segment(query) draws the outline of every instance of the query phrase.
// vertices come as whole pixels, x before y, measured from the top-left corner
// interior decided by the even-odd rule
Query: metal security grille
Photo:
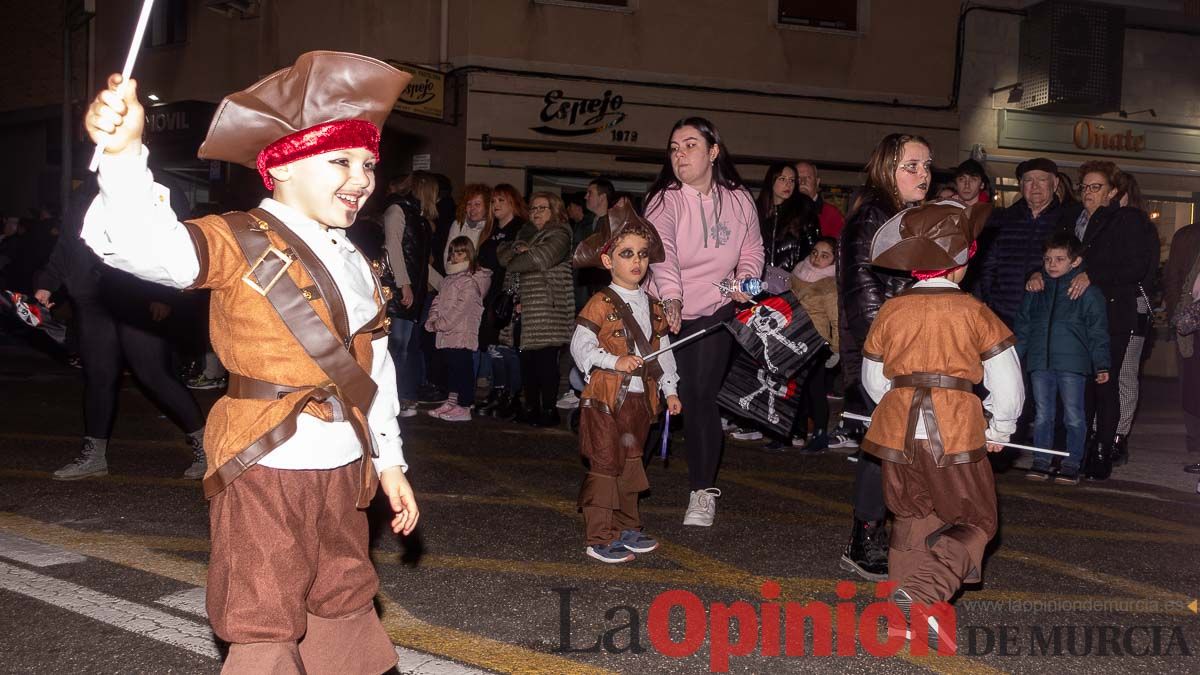
[[[1019,77],[1025,91],[1019,107],[1031,110],[1081,114],[1097,114],[1119,110],[1121,106],[1122,73],[1124,44],[1124,8],[1106,5],[1048,0],[1029,8],[1021,27]]]

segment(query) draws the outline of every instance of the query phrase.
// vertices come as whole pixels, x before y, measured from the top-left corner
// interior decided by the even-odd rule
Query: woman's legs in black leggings
[[[103,305],[96,301],[80,300],[75,303],[79,329],[79,349],[84,377],[84,435],[91,438],[105,439],[110,438],[115,415],[118,383],[122,368],[121,347],[115,320]]]
[[[117,323],[117,330],[123,354],[132,372],[162,411],[186,433],[190,434],[205,427],[203,415],[194,398],[171,368],[171,348],[165,337],[151,330],[128,323]]]
[[[558,365],[559,346],[552,346],[529,350],[521,350],[520,361],[526,408],[540,412],[555,408],[560,377]]]
[[[718,328],[675,351],[674,355],[680,377],[679,394],[683,408],[683,425],[686,445],[690,490],[694,491],[714,487],[723,447],[724,436],[721,426],[717,395],[723,383],[733,350],[733,337],[727,330]],[[720,308],[714,315],[685,321],[679,334],[671,338],[677,341],[700,330],[726,321],[733,316],[733,304]]]

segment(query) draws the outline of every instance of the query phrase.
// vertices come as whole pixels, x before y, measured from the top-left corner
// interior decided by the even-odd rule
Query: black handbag
[[[505,288],[498,294],[494,300],[491,308],[493,320],[493,326],[496,330],[500,330],[506,327],[513,321],[516,305],[520,302],[518,288]]]

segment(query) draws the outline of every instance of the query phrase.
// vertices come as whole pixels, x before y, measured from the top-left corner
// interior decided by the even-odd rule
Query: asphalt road
[[[488,420],[453,425],[423,416],[402,421],[410,472],[423,512],[420,530],[405,541],[378,529],[372,546],[382,584],[378,601],[386,627],[402,653],[401,672],[702,673],[728,659],[729,672],[985,672],[1190,673],[1200,671],[1200,618],[1191,604],[1200,594],[1200,495],[1111,481],[1100,487],[1030,484],[1014,471],[998,474],[1002,526],[986,563],[985,584],[967,589],[956,602],[959,649],[954,656],[922,657],[882,646],[865,630],[856,645],[851,628],[863,612],[879,611],[869,583],[843,587],[837,559],[848,532],[853,466],[842,453],[808,457],[768,454],[756,444],[729,443],[719,482],[724,492],[713,528],[685,528],[680,524],[687,497],[682,437],[675,437],[669,464],[656,459],[647,469],[653,489],[642,501],[645,526],[664,546],[628,565],[602,565],[583,556],[581,519],[574,507],[581,474],[574,436],[567,430],[544,431]],[[9,345],[0,351],[0,673],[217,672],[222,652],[203,615],[208,512],[197,482],[177,479],[190,460],[181,433],[128,381],[122,391],[116,432],[109,449],[110,477],[76,482],[53,482],[49,473],[74,457],[82,427],[80,372]],[[820,611],[831,607],[834,656],[812,656],[822,640],[800,620],[785,620],[799,610]],[[217,393],[198,392],[205,407]]]

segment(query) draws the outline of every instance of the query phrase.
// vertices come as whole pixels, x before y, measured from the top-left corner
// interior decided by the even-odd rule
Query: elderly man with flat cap
[[[408,534],[419,519],[400,439],[394,369],[387,348],[386,294],[373,269],[343,234],[374,189],[381,127],[410,76],[372,58],[335,52],[301,54],[296,63],[227,98],[220,104],[198,156],[256,167],[271,196],[254,209],[180,223],[147,167],[148,150],[142,144],[143,111],[132,80],[124,88],[116,74],[92,103],[84,120],[89,135],[107,148],[99,168],[100,193],[87,214],[81,237],[110,265],[169,287],[211,289],[211,341],[230,374],[229,389],[210,412],[205,441],[209,468],[202,485],[210,502],[211,547],[206,608],[216,636],[231,643],[223,673],[380,673],[396,665],[396,653],[372,606],[379,583],[368,554],[367,504],[380,486],[394,509],[393,531]]]
[[[1027,160],[1019,164],[1016,171],[1022,197],[1010,207],[993,212],[982,238],[986,242],[978,284],[979,296],[1008,326],[1012,327],[1024,293],[1026,280],[1030,274],[1042,268],[1042,244],[1048,236],[1059,228],[1064,211],[1055,193],[1058,182],[1058,169],[1056,164],[1048,158],[1040,157]]]

